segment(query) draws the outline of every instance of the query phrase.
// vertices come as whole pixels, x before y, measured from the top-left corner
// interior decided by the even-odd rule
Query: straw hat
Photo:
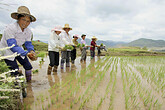
[[[64,29],[69,28],[71,31],[72,29],[73,28],[69,27],[69,24],[64,24],[66,25],[62,28]]]
[[[90,39],[94,39],[96,40],[98,39],[94,36]]]
[[[31,16],[32,22],[36,21],[36,18],[32,15],[30,13],[29,9],[25,6],[20,6],[19,8],[18,6],[17,12],[11,13],[11,17],[14,19],[18,20],[18,15],[20,14],[24,15],[28,15],[30,18]]]
[[[57,26],[50,31],[60,31],[60,32],[64,31],[61,26]]]

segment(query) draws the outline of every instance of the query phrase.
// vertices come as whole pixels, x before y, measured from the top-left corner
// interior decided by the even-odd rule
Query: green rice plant
[[[27,105],[25,104],[23,104],[23,109],[26,110],[27,110]]]
[[[79,48],[81,45],[79,42],[77,46]]]
[[[54,104],[55,103],[54,99],[51,99],[51,104]]]
[[[66,46],[62,49],[64,50],[68,50],[66,49],[73,50],[74,49],[73,46],[69,45],[65,45]]]
[[[92,90],[89,94],[89,96],[87,96],[81,104],[79,108],[80,109],[82,109],[84,107],[85,103],[87,103],[91,97],[92,97],[94,92],[95,92],[101,81],[105,75],[105,73],[106,69],[105,68],[104,72],[99,72],[99,76],[95,78],[91,84],[92,86],[96,79],[96,83]],[[86,92],[87,92],[90,86],[88,86],[88,87],[85,92]],[[83,95],[84,98],[84,95],[86,95],[86,93],[84,94]],[[108,66],[111,64],[107,65]]]
[[[48,110],[50,107],[50,102],[48,105]]]
[[[56,96],[56,100],[58,103],[58,93]]]
[[[73,106],[73,103],[71,102],[70,107],[72,110]]]
[[[82,44],[81,47],[85,47],[85,44]]]
[[[36,70],[33,70],[32,73],[35,74],[39,72],[37,68]]]
[[[63,103],[64,104],[65,104],[65,100],[66,100],[64,96]]]
[[[46,53],[45,52],[39,52],[41,53],[37,54],[37,58],[38,57],[44,58],[46,55]]]

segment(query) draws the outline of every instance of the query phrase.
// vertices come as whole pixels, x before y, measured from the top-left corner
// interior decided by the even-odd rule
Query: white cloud
[[[41,0],[43,1],[37,0],[4,0],[1,2],[11,3],[16,5],[10,6],[10,11],[0,9],[0,11],[3,11],[1,15],[0,22],[0,30],[7,24],[13,22],[10,17],[10,13],[17,10],[15,7],[22,5],[24,5],[28,7],[33,15],[37,18],[37,21],[30,26],[34,34],[36,39],[43,39],[48,37],[51,29],[56,25],[63,25],[68,22],[73,29],[70,33],[73,34],[77,34],[81,35],[83,33],[87,34],[87,37],[91,38],[93,35],[97,37],[102,40],[126,41],[131,41],[140,38],[144,38],[161,39],[165,40],[165,21],[164,23],[165,16],[164,9],[165,1],[161,0],[126,0],[128,1],[122,0],[103,0],[105,1],[99,0]],[[3,15],[5,19],[2,19]]]

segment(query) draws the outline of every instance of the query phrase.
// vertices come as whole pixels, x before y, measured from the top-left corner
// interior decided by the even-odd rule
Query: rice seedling
[[[104,105],[104,101],[109,100],[108,106],[109,110],[114,109],[115,104],[116,92],[121,85],[119,87],[117,81],[121,79],[123,90],[124,96],[123,94],[124,99],[123,103],[126,110],[131,109],[140,109],[138,108],[147,109],[161,109],[161,102],[158,98],[162,98],[165,96],[164,92],[165,84],[164,74],[163,74],[165,70],[162,66],[153,64],[157,62],[154,57],[145,58],[141,57],[111,57],[107,56],[97,62],[89,64],[89,66],[76,73],[74,70],[62,83],[57,83],[48,90],[51,92],[51,97],[54,97],[54,99],[51,99],[51,105],[53,104],[56,106],[51,106],[48,104],[47,108],[54,108],[59,109],[57,108],[70,109],[84,109],[87,107],[94,107],[91,109],[100,110]],[[96,105],[90,105],[94,99],[93,99],[98,93],[105,79],[107,82],[104,88],[106,88],[101,95],[100,94],[97,102],[96,100]],[[157,97],[154,93],[158,94],[162,97]],[[119,71],[117,70],[121,70],[121,76],[119,76]],[[165,62],[161,60],[162,65]],[[108,78],[104,77],[108,74]],[[41,103],[42,102],[42,96],[41,98]],[[109,74],[107,71],[110,71]],[[46,98],[48,101],[47,97]]]
[[[54,99],[51,99],[51,104],[54,104],[55,103]]]

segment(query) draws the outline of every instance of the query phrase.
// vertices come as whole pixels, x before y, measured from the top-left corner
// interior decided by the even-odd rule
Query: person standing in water
[[[95,47],[100,47],[96,45],[98,44],[96,44],[97,39],[94,35],[92,38],[90,50],[91,59],[93,59],[95,56]]]
[[[79,38],[78,35],[74,35],[72,41],[74,45],[73,47],[75,48],[71,51],[71,60],[72,64],[74,64],[76,57],[76,48],[78,44],[77,38],[78,39]]]
[[[48,66],[47,74],[50,75],[52,71],[52,67],[53,68],[53,72],[57,72],[57,70],[59,63],[59,49],[62,49],[62,41],[59,35],[63,30],[61,26],[57,26],[51,30],[51,34],[48,42],[48,52],[50,63]]]
[[[86,45],[86,41],[85,40],[86,36],[87,35],[83,34],[81,36],[82,40],[81,41],[82,48],[81,46],[81,57],[80,62],[84,62],[82,61],[86,62],[86,58],[87,54],[86,49],[87,51],[88,47],[91,47]]]
[[[12,18],[17,20],[16,22],[7,26],[4,31],[0,44],[0,48],[2,48],[9,47],[13,45],[15,46],[11,48],[4,51],[3,54],[4,56],[8,56],[14,54],[16,51],[18,55],[19,53],[20,55],[14,58],[7,58],[6,57],[5,62],[9,68],[10,69],[14,70],[17,69],[19,70],[19,65],[18,67],[17,61],[22,65],[25,70],[26,81],[29,82],[31,81],[32,73],[32,66],[27,57],[27,56],[32,60],[36,60],[35,54],[34,47],[32,44],[31,40],[32,36],[32,32],[31,31],[28,27],[29,26],[31,22],[35,22],[36,20],[36,18],[32,15],[30,13],[29,9],[25,6],[20,6],[17,11],[18,12],[11,13],[11,16]],[[15,76],[19,74],[19,71],[16,71],[17,72],[13,72],[10,74]],[[24,50],[22,46],[24,44],[27,50]]]
[[[69,27],[69,24],[65,24],[65,26],[63,28],[64,32],[61,33],[61,35],[62,41],[64,45],[74,45],[72,41],[71,35],[69,33],[70,29],[71,31],[72,29],[73,28]],[[61,69],[65,68],[64,67],[64,64],[66,60],[66,67],[70,67],[70,60],[71,54],[71,50],[67,49],[68,50],[62,50],[61,53]]]

